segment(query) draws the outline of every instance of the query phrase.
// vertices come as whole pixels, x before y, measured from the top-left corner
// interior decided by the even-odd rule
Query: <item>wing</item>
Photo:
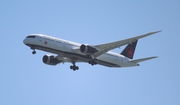
[[[119,47],[127,44],[132,43],[137,40],[151,35],[162,31],[155,31],[157,32],[152,32],[145,34],[130,38],[118,41],[104,44],[97,45],[93,46],[98,49],[98,52],[94,54],[94,57],[97,57],[111,50]]]
[[[60,63],[72,63],[73,61],[78,62],[84,62],[80,59],[72,59],[68,57],[64,57],[64,56],[60,54],[59,53],[56,57]]]
[[[63,63],[70,62],[72,61],[68,58],[62,56],[58,54],[57,56],[56,56],[59,61]]]

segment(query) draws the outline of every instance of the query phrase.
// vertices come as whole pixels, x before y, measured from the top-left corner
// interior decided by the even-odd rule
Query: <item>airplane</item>
[[[62,39],[42,34],[31,34],[26,37],[23,41],[25,45],[29,46],[32,50],[32,54],[36,54],[36,49],[56,54],[57,55],[47,54],[42,57],[42,59],[43,63],[54,66],[61,63],[65,63],[68,62],[73,64],[69,68],[75,71],[79,69],[79,67],[75,65],[78,62],[83,62],[91,64],[92,66],[97,64],[109,67],[113,67],[115,68],[139,66],[139,64],[138,63],[152,59],[157,58],[157,56],[148,57],[144,58],[138,59],[133,60],[133,58],[138,40],[145,37],[146,37],[162,31],[155,31],[157,32],[152,32],[134,37],[126,39],[108,43],[96,45],[82,44]],[[119,48],[125,45],[127,45],[124,49],[119,55],[119,53],[111,52],[110,50],[117,48]]]

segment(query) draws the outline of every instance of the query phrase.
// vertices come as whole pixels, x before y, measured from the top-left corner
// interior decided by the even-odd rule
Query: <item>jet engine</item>
[[[86,55],[91,55],[99,51],[95,48],[91,46],[82,44],[80,47],[80,51],[83,53],[88,54]]]
[[[56,65],[60,62],[59,61],[55,56],[51,55],[44,55],[42,59],[43,63],[50,65]]]

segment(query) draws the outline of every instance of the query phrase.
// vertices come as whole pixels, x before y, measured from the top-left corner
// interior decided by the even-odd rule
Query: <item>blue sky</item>
[[[1,0],[0,5],[0,11],[1,15],[0,20],[0,37],[1,58],[0,81],[0,105],[60,105],[72,105],[70,104],[79,105],[153,105],[180,105],[180,77],[179,54],[180,12],[179,1],[150,0],[145,1],[143,0],[134,1],[120,0],[67,0],[48,0],[35,0],[27,1],[19,0],[13,1]],[[110,42],[127,38],[158,30],[162,30],[162,32],[146,38],[139,40],[134,59],[157,55],[160,58],[141,63],[142,66],[130,68],[109,68],[97,65],[98,66],[93,66],[83,63],[78,63],[80,70],[75,72],[69,69],[70,63],[61,64],[56,66],[49,66],[42,63],[42,56],[49,53],[38,50],[36,55],[31,54],[32,51],[26,46],[22,42],[25,37],[29,34],[36,33],[41,33],[81,43],[96,44],[100,44]],[[119,49],[112,50],[118,53],[122,51],[124,46]]]

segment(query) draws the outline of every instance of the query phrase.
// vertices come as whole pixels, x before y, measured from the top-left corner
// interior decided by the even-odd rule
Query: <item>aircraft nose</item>
[[[24,44],[27,44],[27,40],[26,37],[23,41]]]

